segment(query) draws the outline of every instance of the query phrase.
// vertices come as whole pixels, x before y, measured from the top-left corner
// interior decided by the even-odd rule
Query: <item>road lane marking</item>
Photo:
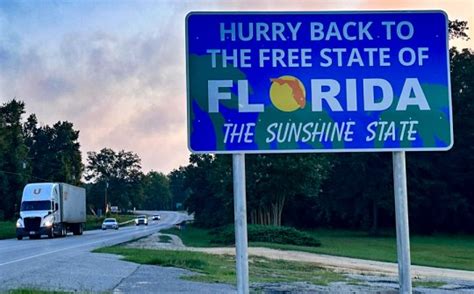
[[[87,243],[80,244],[75,246],[66,247],[64,248],[43,253],[18,259],[3,263],[0,264],[0,266],[8,265],[9,264],[26,260],[39,257],[46,255],[55,253],[71,249],[82,247],[99,243],[106,243],[113,240],[122,238],[131,237],[128,235],[132,235],[138,233],[135,231],[131,231],[132,234],[128,234],[114,237],[114,238],[105,239]],[[148,231],[152,231],[150,230],[152,229],[144,231],[146,230],[141,231],[141,233],[144,233]]]
[[[10,239],[6,239],[0,240],[0,251],[4,249],[9,249],[13,247],[17,249],[25,247],[29,247],[32,243],[27,243],[25,242],[21,243],[17,241],[14,237]],[[88,236],[87,237],[96,235],[100,233],[106,233],[99,229],[84,231],[84,236]],[[177,218],[179,219],[185,216],[180,213],[172,213],[175,219],[171,222],[170,220],[171,226],[177,223]],[[151,222],[151,224],[161,224],[166,222],[169,216],[169,212],[164,214],[164,219],[158,222]],[[71,239],[56,238],[50,239],[42,238],[40,242],[54,241],[56,242],[59,240],[69,240]],[[129,230],[128,228],[132,229],[137,226],[125,226],[121,228],[121,232]],[[67,235],[70,237],[73,235]]]
[[[60,249],[42,253],[14,260],[2,263],[0,263],[0,266],[2,266],[31,259],[63,251],[76,248],[83,247],[99,243],[106,243],[116,239],[130,237],[130,235],[144,233],[158,229],[157,231],[161,230],[166,226],[172,226],[180,219],[179,215],[175,215],[175,221],[168,224],[159,224],[155,227],[148,227],[140,231],[134,230],[130,232],[126,232],[126,234],[112,238],[85,243],[74,246],[67,247]]]
[[[39,244],[36,242],[44,242],[40,245],[48,245],[57,244],[58,240],[59,242],[63,241],[63,243],[75,240],[69,237],[76,237],[71,234],[64,238],[57,237],[55,238],[44,238],[30,242],[32,241],[25,241],[27,240],[21,242],[15,239],[0,240],[0,245],[4,245],[0,247],[0,251],[7,249],[13,249],[17,251],[20,249],[26,249],[29,247],[33,248]],[[81,240],[88,239],[91,237],[95,237],[99,234],[112,234],[115,232],[108,230],[111,232],[104,232],[100,229],[95,229],[97,230],[84,231],[84,235],[81,238]],[[123,229],[119,232],[126,232],[130,231],[135,228],[131,226],[121,228]]]

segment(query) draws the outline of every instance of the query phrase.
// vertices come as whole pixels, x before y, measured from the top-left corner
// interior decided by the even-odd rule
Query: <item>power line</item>
[[[0,170],[1,173],[10,174],[12,175],[23,176],[29,177],[37,179],[44,181],[49,182],[49,180],[41,178],[31,175],[26,175],[22,173],[18,173],[6,171]]]

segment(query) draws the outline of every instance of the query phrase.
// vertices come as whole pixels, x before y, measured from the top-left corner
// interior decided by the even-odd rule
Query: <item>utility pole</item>
[[[108,185],[109,185],[108,183],[108,179],[106,179],[105,186],[105,197],[104,195],[105,205],[104,214],[108,213],[107,212],[108,204],[107,195]]]

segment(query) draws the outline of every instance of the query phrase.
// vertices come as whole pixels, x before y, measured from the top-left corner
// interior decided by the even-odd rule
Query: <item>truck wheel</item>
[[[23,238],[23,236],[17,236],[17,240],[22,240]]]
[[[48,238],[54,238],[54,230],[52,227],[48,233]]]
[[[83,228],[82,224],[75,224],[73,228],[73,234],[76,235],[82,235],[83,233]]]
[[[53,230],[53,236],[56,237],[60,237],[61,235],[61,227],[56,226]]]

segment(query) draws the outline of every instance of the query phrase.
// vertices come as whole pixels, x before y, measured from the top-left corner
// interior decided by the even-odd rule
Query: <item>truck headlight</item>
[[[54,217],[51,216],[51,217],[48,216],[44,218],[42,226],[45,227],[50,227],[52,226],[54,221]]]
[[[19,228],[24,228],[24,226],[22,218],[19,218],[16,223],[16,227]]]

